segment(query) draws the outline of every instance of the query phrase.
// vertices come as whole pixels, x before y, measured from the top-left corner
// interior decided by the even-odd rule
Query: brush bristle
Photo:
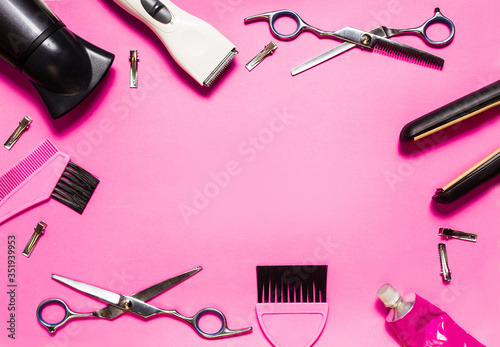
[[[41,144],[20,162],[3,175],[0,178],[0,201],[8,195],[22,183],[25,181],[59,151],[55,147],[49,140],[46,140]]]
[[[405,48],[404,46],[400,46],[396,43],[388,44],[383,41],[377,41],[374,46],[374,50],[386,55],[400,59],[406,61],[411,62],[428,67],[434,68],[440,70],[443,68],[444,63],[443,59],[433,55],[426,52],[415,49],[410,50]]]
[[[71,208],[77,212],[82,214],[93,193],[99,182],[99,180],[91,174],[77,165],[71,162],[69,162],[51,195],[53,198]]]
[[[326,302],[326,290],[327,268],[326,264],[317,266],[257,266],[258,303],[277,303],[322,302]]]

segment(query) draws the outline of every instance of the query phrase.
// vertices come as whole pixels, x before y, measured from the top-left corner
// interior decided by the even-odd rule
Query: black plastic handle
[[[475,188],[500,174],[500,150],[499,150],[489,156],[492,156],[475,169],[447,189],[438,188],[433,198],[433,200],[439,203],[450,203],[457,200]]]
[[[412,121],[404,126],[400,134],[400,142],[411,142],[428,135],[439,129],[452,125],[469,117],[474,113],[483,111],[493,104],[500,102],[500,80],[469,94],[435,110],[419,118]]]

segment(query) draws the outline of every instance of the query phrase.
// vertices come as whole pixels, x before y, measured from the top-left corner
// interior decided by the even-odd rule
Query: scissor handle
[[[281,39],[288,40],[296,38],[303,30],[308,30],[313,32],[320,36],[326,35],[327,33],[323,31],[311,26],[301,19],[301,17],[295,12],[291,10],[281,10],[275,11],[252,16],[245,18],[244,22],[249,22],[255,20],[267,20],[273,35]],[[282,17],[288,17],[294,20],[297,26],[295,30],[289,34],[280,33],[275,27],[275,23],[277,19]]]
[[[239,330],[231,330],[227,328],[227,321],[225,316],[220,310],[213,308],[206,308],[199,310],[192,318],[186,317],[180,317],[187,321],[194,329],[198,334],[206,338],[210,339],[227,337],[233,335],[244,333],[249,331],[253,328],[247,328]],[[210,333],[203,330],[200,326],[200,319],[206,315],[213,315],[217,317],[220,321],[220,327],[218,331],[214,333]]]
[[[430,44],[436,46],[442,46],[448,44],[453,40],[455,33],[455,28],[454,24],[450,19],[446,17],[441,13],[439,8],[435,8],[435,12],[434,16],[423,23],[420,27],[403,30],[400,30],[401,33],[417,33],[422,37]],[[434,40],[429,37],[427,33],[428,28],[436,23],[440,23],[446,25],[450,31],[449,36],[442,40]]]
[[[50,333],[54,333],[57,328],[64,324],[70,319],[78,317],[85,317],[92,316],[92,313],[77,313],[71,310],[65,302],[59,299],[49,299],[42,302],[38,307],[36,312],[37,318],[41,325],[45,327]],[[49,305],[55,305],[59,306],[63,308],[65,313],[61,321],[54,323],[50,323],[44,320],[42,316],[42,310]]]

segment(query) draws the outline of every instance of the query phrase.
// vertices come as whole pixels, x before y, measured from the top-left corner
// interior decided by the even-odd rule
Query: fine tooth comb
[[[56,147],[47,139],[42,144],[10,170],[0,177],[0,224],[20,212],[51,197],[71,208],[81,214],[85,208],[99,182],[97,178],[70,161],[70,157],[58,151]]]
[[[256,312],[259,323],[265,335],[272,344],[277,347],[308,347],[313,345],[323,330],[326,322],[328,311],[328,306],[326,299],[327,265],[318,266],[257,266],[258,303],[256,307]]]
[[[396,41],[384,39],[384,40],[379,39],[374,44],[373,50],[384,55],[385,55],[402,60],[411,62],[423,66],[440,70],[442,70],[444,65],[444,59],[418,49],[404,45]]]

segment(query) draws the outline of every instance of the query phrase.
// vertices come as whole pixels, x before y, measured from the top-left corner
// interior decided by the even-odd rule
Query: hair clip
[[[477,240],[477,234],[476,234],[454,230],[450,228],[440,228],[439,231],[439,235],[448,238],[453,238],[472,242],[476,242]]]
[[[20,137],[29,127],[32,122],[32,120],[30,117],[26,116],[19,123],[19,125],[9,138],[3,146],[9,150],[10,150]]]

